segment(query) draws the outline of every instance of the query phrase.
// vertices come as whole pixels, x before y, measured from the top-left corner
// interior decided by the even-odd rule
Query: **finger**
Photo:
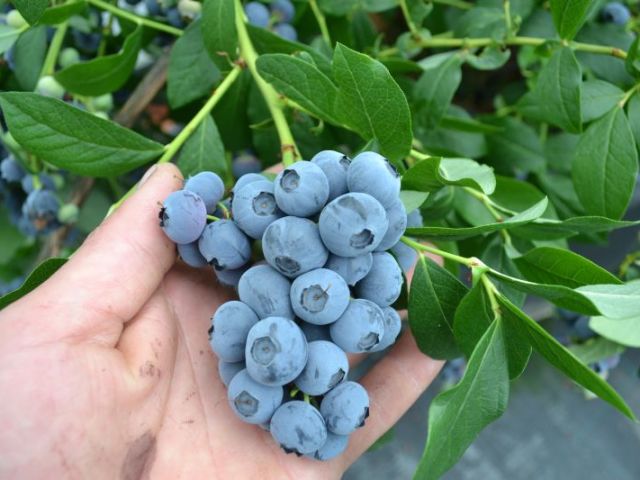
[[[131,373],[134,385],[141,386],[144,392],[153,387],[164,377],[168,382],[172,376],[175,363],[178,331],[176,314],[166,297],[162,285],[131,321],[127,323],[124,329],[116,347],[122,353]]]
[[[406,330],[392,350],[360,381],[369,394],[371,414],[368,418],[364,427],[356,431],[352,436],[347,450],[344,455],[339,458],[345,467],[351,464],[371,446],[374,442],[394,425],[431,383],[441,368],[444,362],[431,359],[419,351],[410,331]]]
[[[144,183],[117,211],[103,222],[87,239],[81,247],[57,273],[29,296],[34,301],[28,306],[39,305],[47,312],[47,322],[43,322],[35,315],[23,315],[39,325],[37,335],[46,339],[71,338],[78,341],[93,340],[113,346],[119,338],[123,323],[132,318],[147,301],[175,260],[175,246],[162,232],[158,219],[159,203],[171,192],[181,187],[182,179],[177,168],[171,164],[158,165],[153,172],[149,171]],[[64,315],[51,315],[55,311],[64,312]],[[32,326],[27,323],[24,328]]]

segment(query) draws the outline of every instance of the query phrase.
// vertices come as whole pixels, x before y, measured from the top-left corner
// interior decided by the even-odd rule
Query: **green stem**
[[[183,34],[182,30],[159,22],[142,17],[101,0],[88,0],[88,2],[101,9],[109,12],[116,16],[126,19],[135,23],[138,25],[143,25],[156,30],[165,32],[179,37]]]
[[[640,83],[638,83],[628,90],[618,104],[620,108],[624,108],[624,107],[627,102],[640,88]]]
[[[503,0],[503,6],[505,18],[505,23],[508,34],[510,34],[512,29],[512,22],[511,15],[510,0]]]
[[[236,25],[241,56],[246,63],[255,81],[259,88],[272,116],[281,144],[282,162],[285,166],[289,166],[301,157],[281,106],[277,92],[259,75],[256,65],[256,61],[258,56],[254,48],[246,28],[244,17],[242,4],[239,0],[235,0],[236,14]]]
[[[68,22],[66,21],[60,24],[59,24],[53,37],[46,56],[40,76],[54,75],[56,62],[64,40],[68,26]]]
[[[465,9],[466,10],[471,9],[474,7],[473,3],[468,2],[460,0],[431,0],[432,2],[433,3],[451,6],[454,7],[461,9]]]
[[[218,221],[221,219],[213,215],[207,215],[207,219],[216,222],[214,221]]]
[[[403,15],[412,35],[417,38],[420,38],[420,32],[413,21],[410,14],[406,0],[399,0],[400,7],[402,11]]]
[[[323,13],[318,6],[316,0],[309,0],[309,3],[318,24],[323,38],[327,44],[327,45],[331,47],[332,43],[329,31],[327,26],[326,19]]]
[[[446,258],[461,264],[471,267],[478,266],[478,260],[474,258],[470,258],[464,257],[447,252],[431,246],[422,244],[415,241],[405,236],[401,237],[401,241],[415,250],[425,251],[441,257]]]
[[[500,319],[502,316],[501,308],[496,296],[498,293],[496,287],[484,272],[481,276],[481,280],[487,294],[495,319]]]
[[[217,205],[222,211],[225,218],[225,219],[229,219],[231,216],[229,210],[226,205],[222,202],[219,202]]]

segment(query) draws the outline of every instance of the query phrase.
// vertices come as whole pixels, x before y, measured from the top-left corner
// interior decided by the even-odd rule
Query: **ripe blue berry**
[[[211,214],[217,209],[217,203],[221,201],[223,197],[225,188],[222,180],[218,175],[213,172],[201,172],[187,179],[184,189],[195,193],[202,198],[207,210],[207,213]]]
[[[258,2],[253,1],[246,4],[244,8],[247,19],[250,24],[259,27],[264,28],[268,27],[270,18],[270,13],[266,6]]]
[[[249,332],[246,343],[245,355],[247,370],[253,379],[263,384],[273,386],[282,386],[296,379],[305,367],[307,360],[307,342],[300,328],[292,320],[282,317],[268,317],[255,324]]]
[[[391,307],[385,307],[382,309],[384,317],[384,333],[378,345],[371,350],[377,352],[385,349],[394,344],[401,330],[402,324],[401,319],[397,311]]]
[[[271,10],[274,15],[278,18],[278,21],[290,23],[292,21],[295,14],[295,8],[290,0],[274,0],[271,4]]]
[[[41,188],[46,190],[50,190],[52,191],[56,189],[55,183],[52,177],[46,174],[42,173],[37,175],[37,177],[39,180]],[[28,194],[36,190],[34,175],[29,175],[27,174],[22,177],[21,184],[23,191]]]
[[[238,362],[244,360],[247,337],[252,327],[260,320],[252,309],[244,303],[237,301],[229,301],[220,306],[213,316],[212,321],[213,328],[211,338],[211,345],[213,350],[220,359],[227,362]]]
[[[187,244],[178,244],[177,247],[178,253],[181,259],[188,265],[194,268],[201,268],[207,266],[208,264],[205,258],[201,254],[198,246],[198,242],[195,242]]]
[[[331,150],[327,150],[319,152],[310,161],[322,169],[329,182],[329,195],[328,200],[330,201],[343,194],[348,192],[347,181],[347,173],[351,160],[345,155],[339,152]]]
[[[293,281],[290,294],[292,307],[298,317],[312,324],[325,325],[336,321],[345,311],[349,303],[350,292],[348,286],[342,277],[333,271],[324,268],[320,268],[308,272],[298,277]]]
[[[301,217],[309,217],[319,212],[324,206],[329,196],[329,182],[322,169],[313,163],[306,161],[298,161],[278,174],[274,182],[276,203],[285,214]]]
[[[249,268],[249,264],[242,266],[238,269],[214,270],[214,272],[219,283],[225,286],[230,287],[237,288],[241,277]]]
[[[369,415],[369,398],[367,392],[360,384],[350,381],[342,383],[326,394],[321,403],[320,410],[325,420],[327,428],[330,432],[340,435],[348,435],[360,427],[364,425],[366,419]]]
[[[293,26],[287,23],[279,23],[274,25],[273,29],[274,33],[275,33],[286,40],[293,41],[297,41],[297,32]]]
[[[250,183],[258,181],[268,181],[268,179],[263,175],[256,173],[248,173],[241,176],[236,182],[232,189],[232,193],[234,194],[244,187]]]
[[[407,214],[403,204],[398,197],[393,205],[386,209],[386,213],[389,225],[383,239],[376,249],[376,251],[384,251],[389,249],[398,242],[406,230],[407,224]]]
[[[346,281],[348,285],[353,286],[365,276],[371,268],[373,259],[371,252],[354,257],[343,257],[333,254],[330,255],[325,267],[336,272]]]
[[[619,2],[611,2],[604,6],[601,12],[601,17],[604,22],[611,23],[618,25],[625,25],[630,20],[631,16],[628,8],[623,4]]]
[[[281,404],[284,396],[284,392],[282,386],[267,386],[254,381],[245,369],[237,373],[230,382],[228,392],[228,398],[231,408],[240,419],[248,423],[255,424],[261,424],[270,420],[275,412]]]
[[[414,209],[414,210],[408,213],[407,216],[407,227],[421,227],[423,224],[423,218],[419,209]]]
[[[347,182],[350,191],[366,193],[374,197],[386,208],[393,206],[394,202],[398,199],[400,190],[400,179],[394,167],[390,164],[386,158],[374,152],[363,152],[356,156],[352,161],[347,174]]]
[[[336,344],[346,352],[351,353],[362,353],[370,351],[378,346],[384,335],[384,315],[379,306],[369,300],[361,299],[355,299],[350,301],[349,305],[344,313],[337,321],[330,325],[330,334],[333,341]]]
[[[237,362],[226,362],[219,359],[218,366],[218,370],[220,378],[225,386],[228,387],[231,381],[236,374],[245,369],[245,364],[243,361]]]
[[[372,301],[381,307],[389,306],[395,302],[399,297],[401,292],[403,281],[402,272],[398,264],[391,254],[384,252],[374,252],[372,267],[368,274],[355,286],[355,291],[358,297]]]
[[[319,224],[320,234],[324,243],[331,252],[337,255],[345,257],[355,257],[373,251],[383,239],[388,227],[388,222],[384,208],[376,199],[366,193],[348,193],[336,198],[325,207],[320,215]]]
[[[57,214],[60,207],[60,203],[55,194],[48,190],[33,190],[27,197],[23,205],[23,214],[33,223],[37,230],[42,230],[46,227],[48,222],[57,220]]]
[[[171,193],[165,200],[162,208],[160,212],[160,225],[163,229],[166,235],[173,241],[178,244],[191,243],[198,240],[204,229],[206,224],[206,208],[204,203],[199,196],[190,191],[180,190]]]
[[[321,340],[331,341],[331,335],[330,337],[329,327],[325,325],[317,325],[302,321],[300,321],[299,325],[305,336],[307,342],[311,342]]]
[[[264,180],[250,183],[235,191],[232,202],[232,212],[233,218],[237,225],[249,236],[255,239],[261,239],[267,227],[273,222],[284,215],[277,206],[274,195],[274,187],[272,182]]]
[[[253,173],[258,173],[262,170],[262,166],[260,160],[254,155],[250,153],[246,152],[233,158],[232,163],[232,173],[235,178],[239,178],[246,174]]]
[[[267,227],[262,238],[262,245],[264,256],[268,263],[282,274],[292,278],[309,271],[321,267],[327,262],[328,252],[321,240],[317,224],[307,219],[289,216],[276,220]]]
[[[401,241],[400,241],[390,249],[395,258],[402,270],[405,274],[411,270],[417,259],[417,252],[411,247],[407,245]]]
[[[346,379],[349,369],[349,364],[345,352],[332,342],[320,340],[308,343],[308,359],[306,365],[301,373],[295,380],[296,386],[303,392],[309,395],[315,396],[324,394]]]
[[[217,270],[232,269],[238,269],[247,263],[251,256],[251,246],[247,237],[231,220],[219,220],[206,226],[199,241],[199,247],[200,251],[209,264],[213,265]]]
[[[322,447],[315,452],[310,456],[318,460],[325,461],[331,460],[344,452],[348,446],[349,436],[347,435],[338,435],[328,431],[326,440]]]
[[[0,177],[7,182],[20,182],[26,174],[25,170],[13,157],[9,156],[2,160],[0,164]]]
[[[238,292],[240,300],[250,306],[257,314],[261,319],[272,316],[280,316],[293,319],[294,315],[291,307],[289,294],[291,285],[288,279],[279,273],[269,265],[256,265],[245,272],[241,277],[238,286]]]
[[[304,401],[291,401],[284,404],[278,408],[271,419],[270,430],[273,437],[287,453],[295,453],[299,455],[311,454],[319,449],[326,442],[327,430],[322,416],[316,408]]]

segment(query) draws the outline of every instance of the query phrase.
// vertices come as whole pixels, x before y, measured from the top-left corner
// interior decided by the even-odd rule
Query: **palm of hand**
[[[441,366],[420,354],[408,334],[363,381],[371,396],[372,415],[366,426],[353,435],[345,455],[325,463],[284,454],[266,431],[238,420],[228,407],[225,387],[218,378],[217,361],[208,344],[207,330],[216,307],[230,298],[231,292],[215,286],[210,272],[196,271],[174,264],[175,248],[161,235],[154,219],[157,200],[165,197],[180,182],[171,166],[165,166],[89,239],[69,263],[41,287],[0,314],[0,391],[5,393],[0,418],[0,476],[27,478],[239,478],[336,478],[412,404]]]

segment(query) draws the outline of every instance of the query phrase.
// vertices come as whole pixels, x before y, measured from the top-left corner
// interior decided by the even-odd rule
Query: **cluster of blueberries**
[[[612,23],[618,25],[626,25],[631,18],[631,14],[627,6],[620,2],[610,2],[603,7],[600,13],[601,20],[606,23]]]
[[[169,194],[160,211],[160,223],[167,236],[176,243],[181,259],[193,267],[212,265],[220,282],[237,288],[239,300],[225,303],[213,314],[210,343],[219,360],[219,373],[228,390],[230,407],[241,420],[267,428],[284,450],[326,461],[345,451],[350,433],[362,426],[369,413],[369,395],[359,383],[347,379],[349,368],[347,353],[380,352],[393,344],[401,331],[401,319],[392,305],[400,296],[403,283],[402,269],[388,250],[397,245],[406,228],[408,216],[399,196],[401,179],[387,160],[375,152],[363,152],[351,160],[338,151],[321,151],[309,161],[299,161],[281,171],[272,181],[257,173],[244,174],[234,185],[230,203],[221,202],[225,185],[213,172],[201,172],[186,181],[183,189]],[[253,254],[252,241],[260,242],[263,259],[249,266]]]
[[[290,0],[274,0],[270,2],[268,7],[262,3],[255,1],[248,2],[244,8],[248,21],[252,25],[262,28],[269,29],[286,40],[297,41],[297,33],[294,27],[290,23],[293,19],[295,15],[295,8]]]
[[[198,17],[201,13],[202,3],[194,0],[118,0],[118,3],[121,8],[133,10],[137,15],[145,17],[155,17],[164,20],[174,27],[183,28],[191,21]]]

